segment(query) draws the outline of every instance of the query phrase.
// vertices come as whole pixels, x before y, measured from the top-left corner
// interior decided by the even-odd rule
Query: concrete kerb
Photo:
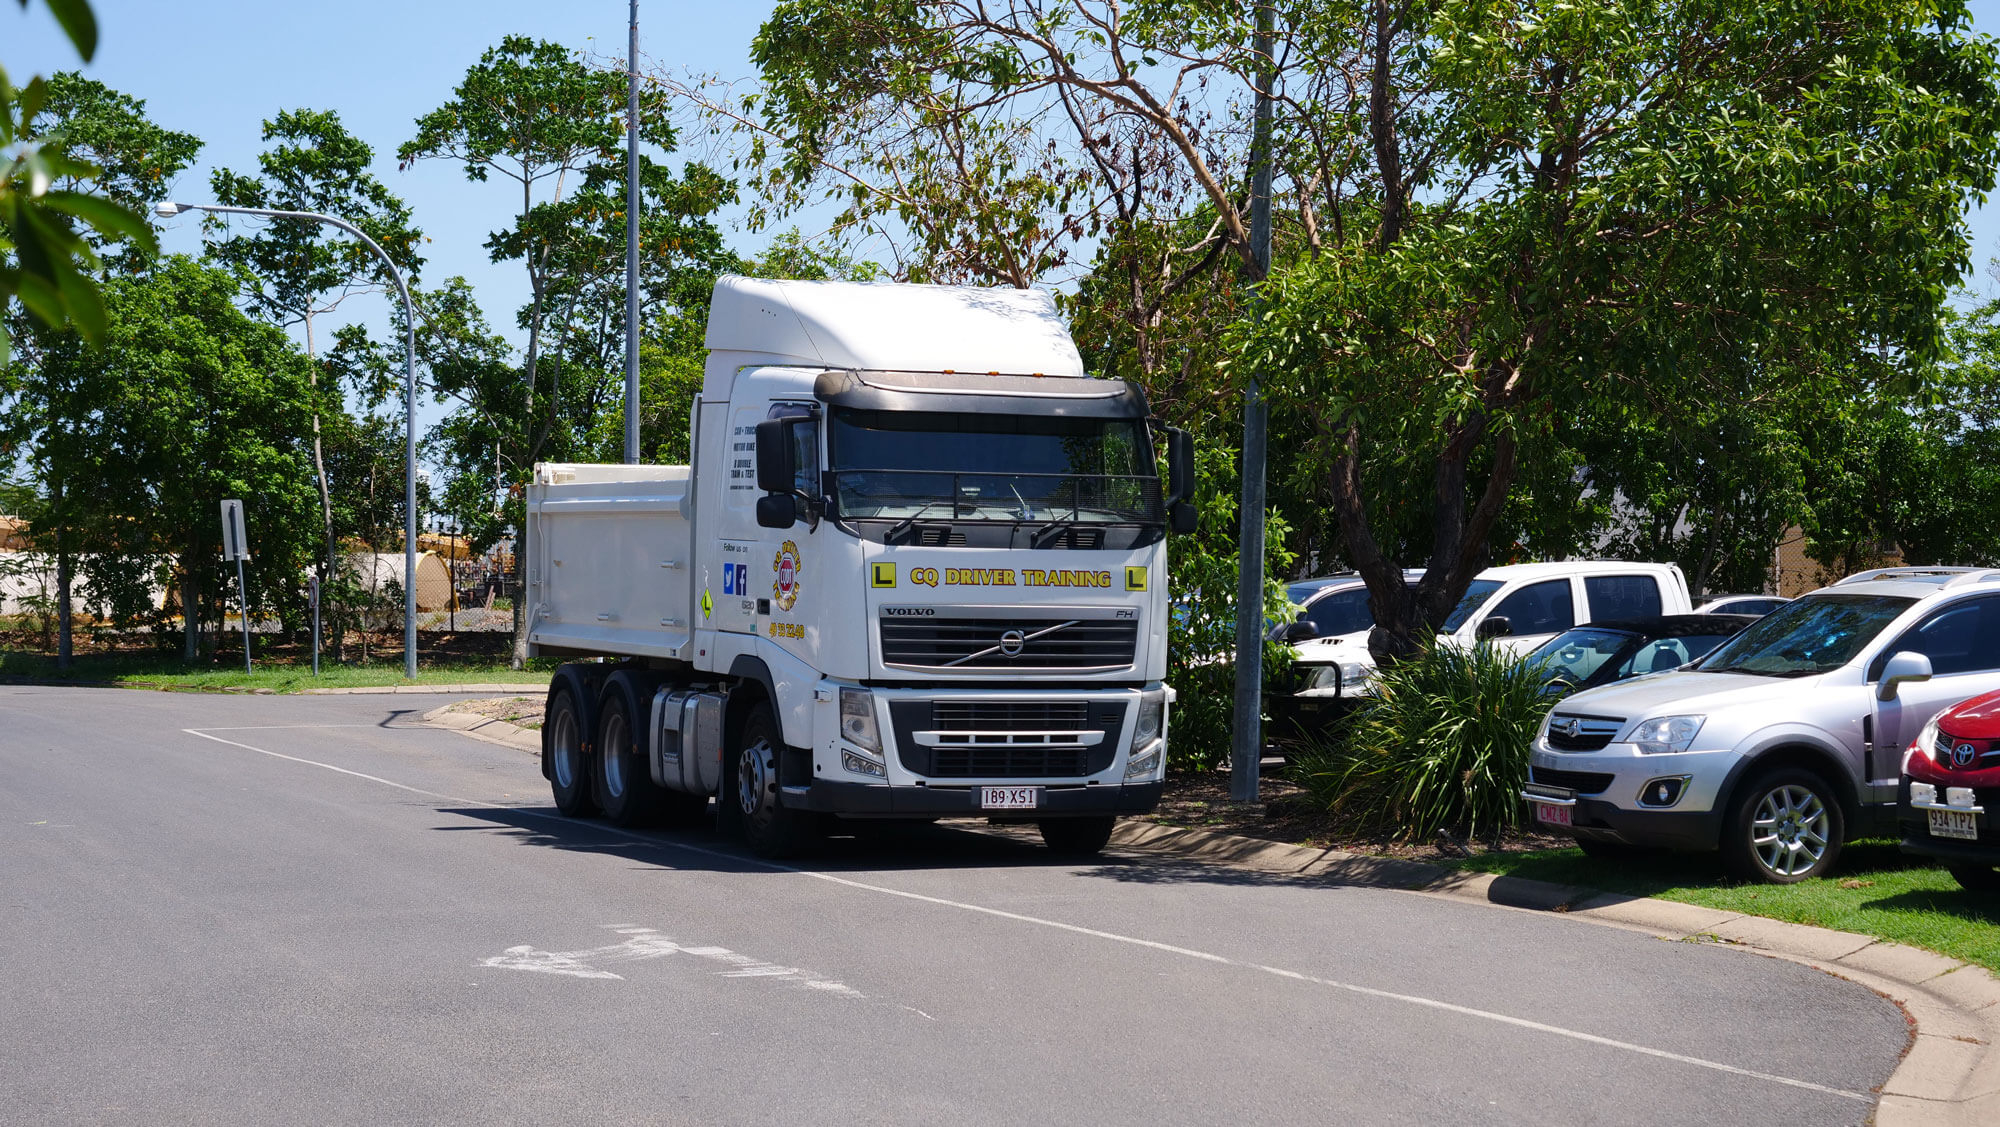
[[[1167,854],[1193,861],[1340,883],[1367,885],[1512,909],[1562,913],[1590,923],[1633,930],[1667,940],[1726,943],[1752,953],[1794,961],[1860,984],[1900,1004],[1914,1026],[1913,1043],[1882,1090],[1874,1122],[1880,1127],[1987,1127],[2000,1122],[2000,980],[1982,967],[1871,937],[1657,899],[1632,897],[1518,878],[1452,870],[1425,863],[1364,856],[1129,820],[1115,830],[1112,844],[1137,851]]]
[[[1879,1127],[1987,1127],[2000,1122],[2000,979],[1983,968],[1929,952],[1864,936],[1658,899],[1632,897],[1518,878],[1459,871],[1421,862],[1366,856],[1126,819],[1118,824],[1110,841],[1117,847],[1200,863],[1341,884],[1383,888],[1513,909],[1561,913],[1584,922],[1636,931],[1667,940],[1726,943],[1752,953],[1794,961],[1857,983],[1899,1004],[1915,1026],[1911,1046],[1882,1089],[1874,1121]],[[538,755],[539,733],[447,705],[424,714],[424,721],[487,741]],[[511,692],[514,685],[454,690]]]

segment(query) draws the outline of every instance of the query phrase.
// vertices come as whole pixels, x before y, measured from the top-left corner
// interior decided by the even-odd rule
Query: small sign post
[[[242,503],[239,499],[225,499],[221,503],[224,548],[223,555],[225,560],[235,560],[239,582],[239,606],[243,632],[246,675],[252,672],[250,626],[247,605],[247,588],[243,562],[249,558]]]

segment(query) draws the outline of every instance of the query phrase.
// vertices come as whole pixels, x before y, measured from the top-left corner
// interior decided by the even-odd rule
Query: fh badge
[[[799,597],[799,573],[801,569],[799,551],[795,542],[788,540],[783,543],[774,559],[774,569],[776,576],[773,587],[774,601],[778,610],[790,612]]]

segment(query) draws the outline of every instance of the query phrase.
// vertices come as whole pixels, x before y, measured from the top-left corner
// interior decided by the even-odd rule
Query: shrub
[[[1380,673],[1375,697],[1360,706],[1333,738],[1296,756],[1294,775],[1316,799],[1358,831],[1426,839],[1441,830],[1486,837],[1520,824],[1524,804],[1517,796],[1527,780],[1529,745],[1550,702],[1542,694],[1542,680],[1527,666],[1482,642],[1471,650],[1437,644]]]

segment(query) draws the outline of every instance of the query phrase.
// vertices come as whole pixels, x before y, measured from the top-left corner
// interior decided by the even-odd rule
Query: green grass
[[[1730,882],[1713,856],[1645,852],[1613,862],[1588,858],[1575,848],[1528,852],[1487,854],[1457,863],[1457,868],[1650,897],[1868,935],[1925,949],[2000,971],[2000,896],[1964,891],[1948,873],[1920,858],[1902,854],[1893,840],[1850,843],[1834,876],[1781,886]]]
[[[323,661],[321,675],[314,677],[310,664],[258,663],[248,675],[237,665],[183,665],[177,658],[133,655],[80,655],[66,672],[56,669],[54,659],[43,655],[0,651],[0,678],[101,683],[186,691],[239,691],[266,690],[277,693],[294,693],[313,688],[349,688],[423,684],[500,683],[545,686],[555,660],[530,661],[528,670],[511,671],[504,662],[482,660],[433,665],[421,661],[416,682],[405,681],[399,656],[390,662],[342,665]]]

